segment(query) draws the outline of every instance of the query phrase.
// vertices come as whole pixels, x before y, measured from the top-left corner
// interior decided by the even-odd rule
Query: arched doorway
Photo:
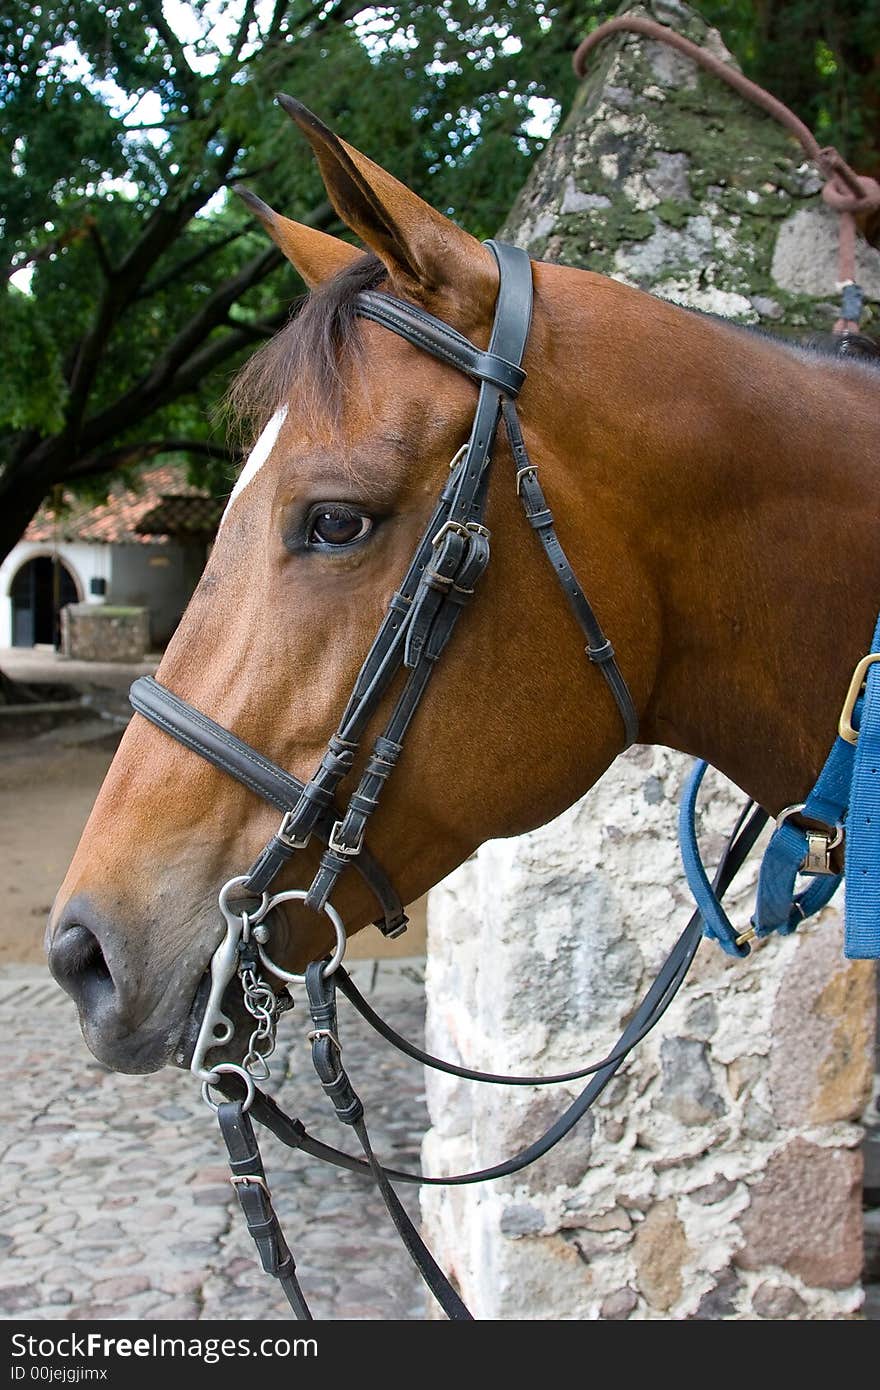
[[[9,589],[12,603],[12,645],[25,647],[41,644],[58,646],[60,641],[60,611],[67,603],[77,602],[78,594],[76,582],[70,570],[58,556],[42,555],[29,560],[17,572]]]

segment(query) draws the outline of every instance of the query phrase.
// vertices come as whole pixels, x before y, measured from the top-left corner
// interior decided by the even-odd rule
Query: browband
[[[507,395],[517,396],[526,378],[526,372],[515,363],[495,353],[480,350],[456,330],[417,307],[384,293],[363,290],[357,297],[357,311],[360,316],[379,323],[439,359],[447,362],[464,373],[480,381],[496,386]]]

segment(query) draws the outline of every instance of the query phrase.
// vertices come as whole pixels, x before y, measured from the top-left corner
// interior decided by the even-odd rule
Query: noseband
[[[129,698],[136,711],[284,812],[280,826],[243,879],[242,892],[260,897],[292,856],[315,836],[327,846],[304,902],[312,909],[323,912],[342,872],[351,864],[358,868],[382,906],[379,929],[392,938],[405,930],[407,920],[400,899],[365,845],[366,828],[403,750],[404,739],[438,661],[490,560],[489,531],[485,524],[491,457],[502,418],[514,459],[516,492],[586,639],[586,656],[600,669],[620,712],[627,746],[636,739],[639,718],[614,653],[555,533],[554,519],[525,446],[514,401],[527,377],[521,365],[531,322],[532,294],[531,262],[525,251],[489,240],[501,276],[489,349],[483,352],[454,329],[415,306],[372,290],[358,294],[356,311],[481,383],[469,439],[456,456],[432,515],[363,664],[339,724],[315,773],[305,785],[150,677],[135,681]],[[351,771],[364,730],[402,667],[407,675],[384,731],[375,741],[358,784],[342,814],[334,805],[337,788]]]

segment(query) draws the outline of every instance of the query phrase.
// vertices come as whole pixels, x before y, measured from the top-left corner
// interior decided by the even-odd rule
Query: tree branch
[[[273,336],[277,330],[279,325],[277,315],[271,318],[253,321],[238,319],[228,315],[226,321],[229,327],[245,334],[254,342],[262,342]]]
[[[189,271],[246,234],[249,229],[245,227],[235,230],[181,261],[164,275],[155,280],[144,285],[135,296],[135,300],[142,300],[162,291],[170,284],[179,279]]]
[[[359,12],[369,7],[362,0],[340,0],[337,5],[316,22],[311,32],[318,33],[333,24],[343,24],[356,17]],[[321,0],[312,7],[312,14],[319,14],[325,5]]]
[[[230,57],[232,65],[237,65],[240,57],[241,51],[247,40],[249,30],[254,18],[255,0],[246,0],[241,21],[232,49]]]
[[[288,0],[275,0],[272,15],[265,37],[265,43],[269,44],[275,41],[280,35],[282,23],[288,11]]]
[[[219,444],[197,440],[168,439],[164,440],[124,444],[104,452],[93,453],[84,457],[65,474],[65,481],[76,481],[129,467],[164,454],[192,454],[236,464],[241,461],[241,451]]]
[[[282,263],[283,257],[275,246],[270,246],[209,295],[193,318],[179,331],[159,356],[150,372],[143,382],[142,388],[147,394],[160,391],[165,382],[172,377],[191,354],[210,334],[213,329],[224,322],[231,306],[249,290]]]
[[[273,160],[264,164],[251,169],[230,171],[226,177],[222,180],[219,186],[229,187],[245,180],[255,179],[265,173],[274,170],[277,166],[278,160]]]
[[[111,405],[82,423],[76,443],[79,449],[92,449],[143,419],[154,409],[199,384],[201,377],[218,364],[253,341],[247,329],[238,327],[213,344],[201,347],[216,328],[225,322],[230,308],[246,292],[282,263],[282,254],[271,246],[210,295],[190,322],[181,329],[157,360],[151,371]],[[335,214],[329,202],[324,202],[300,219],[307,225],[323,229],[334,221]],[[264,322],[280,326],[285,321],[288,311],[287,307]]]
[[[130,132],[137,133],[160,129],[176,128],[190,123],[190,117],[186,116],[175,118],[165,116],[162,120],[131,125],[122,122],[123,129],[126,134]]]
[[[166,399],[166,386],[170,381],[193,380],[189,367],[189,359],[196,353],[195,361],[202,361],[196,352],[214,330],[226,321],[230,308],[249,290],[282,264],[282,254],[274,246],[270,246],[209,295],[193,318],[179,331],[156,360],[151,370],[122,400],[109,409],[111,414],[119,408],[137,409],[141,401],[153,398]],[[328,224],[336,216],[329,202],[323,202],[302,220],[308,225],[318,227]],[[240,344],[243,348],[249,340],[246,333],[240,333]],[[92,421],[84,426],[83,439],[96,422]],[[286,309],[277,321],[284,322]]]
[[[94,225],[94,220],[89,214],[83,221],[38,247],[32,253],[26,253],[11,261],[2,269],[2,277],[7,280],[18,271],[47,260],[58,251],[90,234]]]
[[[224,335],[204,344],[165,385],[155,405],[163,405],[197,387],[211,371],[234,355],[253,345],[253,337],[248,327],[237,326]],[[289,319],[289,308],[285,307],[262,322],[271,335]]]
[[[111,281],[115,273],[108,254],[106,246],[94,218],[89,218],[89,234],[93,244],[97,260],[106,281]]]
[[[174,66],[173,73],[182,94],[188,102],[191,114],[197,116],[200,103],[200,90],[197,76],[187,62],[182,44],[166,20],[162,9],[161,0],[141,0],[142,8],[148,22],[156,31],[162,40]]]
[[[139,283],[156,262],[166,251],[186,224],[209,200],[221,185],[234,159],[234,152],[229,158],[228,166],[224,167],[219,181],[206,179],[203,185],[185,195],[180,190],[176,196],[170,194],[151,215],[141,234],[118,266],[118,278],[128,283]]]
[[[84,424],[82,434],[82,447],[94,449],[120,432],[141,422],[157,409],[198,387],[209,372],[232,356],[252,345],[253,340],[248,333],[236,328],[202,347],[189,358],[173,376],[153,383],[148,392],[143,381],[112,405]],[[264,322],[281,327],[288,317],[289,309],[285,308]]]
[[[156,209],[139,239],[116,268],[112,282],[106,283],[90,328],[77,344],[66,373],[69,385],[67,412],[66,438],[70,447],[78,447],[80,429],[94,378],[116,322],[132,301],[144,276],[168,248],[185,225],[213,194],[214,188],[203,188],[176,202],[169,200]]]

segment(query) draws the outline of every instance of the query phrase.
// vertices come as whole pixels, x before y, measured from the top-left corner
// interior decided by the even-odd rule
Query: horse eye
[[[365,538],[372,531],[373,521],[369,516],[342,505],[325,506],[313,513],[308,526],[308,544],[324,547],[338,547],[350,545]]]

